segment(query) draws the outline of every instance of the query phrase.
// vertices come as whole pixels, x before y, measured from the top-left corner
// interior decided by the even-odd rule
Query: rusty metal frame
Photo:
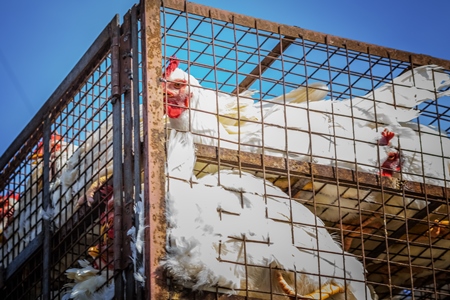
[[[123,234],[124,230],[123,225],[123,182],[122,159],[123,144],[122,139],[122,109],[121,76],[120,39],[121,41],[120,23],[117,19],[117,22],[111,26],[112,36],[111,55],[112,79],[111,77],[112,92],[110,100],[113,106],[113,168],[114,172],[113,176],[114,214],[114,227],[115,237],[113,242],[114,254],[114,284],[116,299],[123,299],[124,295],[124,282],[122,276],[122,254]]]
[[[142,31],[141,36],[144,42],[142,43],[143,93],[144,167],[144,196],[146,225],[145,238],[147,242],[145,246],[146,288],[147,295],[143,298],[150,299],[166,299],[168,295],[163,273],[159,269],[159,261],[165,256],[166,233],[165,235],[166,222],[164,213],[165,201],[164,197],[165,183],[164,160],[165,162],[164,139],[165,141],[163,118],[163,104],[161,100],[162,90],[160,79],[162,75],[161,64],[160,11],[160,1],[144,0],[141,3],[141,13]]]
[[[132,217],[134,209],[134,203],[133,188],[134,184],[133,159],[132,147],[134,138],[139,140],[139,134],[133,134],[133,124],[132,105],[139,99],[134,99],[134,95],[133,91],[134,85],[132,80],[133,74],[132,65],[134,61],[132,43],[138,36],[132,36],[132,27],[138,25],[131,22],[131,12],[129,11],[124,17],[123,24],[121,28],[122,33],[120,43],[121,71],[120,80],[121,92],[123,96],[124,103],[123,132],[123,152],[124,156],[123,167],[124,200],[122,213],[123,223],[121,263],[121,269],[123,270],[125,279],[125,298],[130,299],[134,298],[134,286],[135,288],[133,263],[131,260],[131,238],[127,235],[127,231],[133,226],[133,221]]]
[[[424,184],[417,182],[407,182],[399,179],[381,177],[377,175],[364,173],[338,168],[282,159],[278,158],[234,151],[201,145],[197,145],[197,152],[198,160],[204,162],[248,169],[248,170],[268,172],[274,174],[286,175],[286,171],[294,176],[300,176],[337,183],[344,186],[354,186],[378,190],[397,194],[401,193],[407,196],[425,196],[431,203],[406,221],[400,228],[391,233],[387,244],[381,244],[363,257],[375,257],[386,249],[390,243],[404,234],[430,212],[443,203],[448,203],[449,188]],[[169,0],[162,2],[163,10],[169,8],[180,12],[180,16],[174,16],[190,18],[189,14],[199,16],[198,23],[202,22],[201,18],[219,20],[229,24],[237,24],[258,30],[263,30],[284,36],[281,41],[288,40],[288,45],[299,43],[304,45],[305,39],[309,43],[324,44],[325,52],[332,57],[339,47],[346,51],[346,58],[348,63],[361,59],[368,61],[370,66],[381,63],[390,68],[390,72],[385,77],[372,80],[373,76],[371,66],[360,75],[372,81],[372,90],[382,83],[392,81],[394,72],[413,66],[429,64],[436,64],[450,70],[450,61],[419,54],[388,48],[306,30],[293,26],[287,26],[278,24],[183,1]],[[260,63],[253,69],[243,81],[236,83],[236,88],[232,93],[238,93],[248,88],[252,81],[263,75],[265,69],[270,65],[270,61],[279,57],[282,53],[275,50],[283,45],[279,43],[269,55],[260,59]],[[352,90],[360,79],[349,82],[343,91],[332,91],[333,98],[339,98],[343,95],[352,95]],[[188,71],[190,65],[195,64],[188,59]],[[334,82],[335,78],[330,76],[330,82]],[[267,65],[262,62],[269,61]],[[345,73],[344,69],[338,71]],[[293,42],[289,40],[292,36]],[[297,38],[303,41],[298,42]]]
[[[139,40],[140,22],[138,22],[140,11],[140,6],[134,5],[131,10],[131,49],[132,53],[131,76],[131,86],[133,113],[133,124],[134,144],[133,161],[134,167],[133,171],[134,185],[134,193],[135,205],[138,200],[142,204],[144,199],[141,199],[142,190],[141,189],[142,176],[141,176],[143,168],[142,163],[142,149],[140,136],[144,134],[141,131],[141,125],[143,121],[141,119],[142,108],[140,104],[140,92],[139,88],[141,80],[140,59],[141,52],[139,48]],[[140,267],[144,267],[143,263],[144,259],[143,253],[136,250],[136,257],[135,268],[138,272]],[[139,221],[141,211],[134,211],[134,225],[136,229],[136,233],[143,229]],[[136,299],[143,299],[143,293],[144,293],[142,284],[136,284]]]
[[[304,45],[305,41],[324,45],[329,60],[337,52],[336,47],[347,50],[346,59],[350,61],[363,58],[370,61],[375,56],[388,59],[392,71],[378,82],[384,82],[392,79],[393,71],[406,65],[438,64],[450,70],[450,61],[388,48],[315,32],[292,26],[283,25],[180,0],[144,0],[127,13],[121,27],[117,15],[109,24],[70,73],[11,145],[0,159],[0,190],[11,171],[15,169],[31,150],[38,140],[43,137],[45,154],[44,167],[43,208],[47,208],[49,204],[49,145],[51,126],[57,115],[71,100],[91,70],[92,65],[96,65],[112,50],[112,96],[114,120],[114,174],[115,224],[116,237],[114,241],[116,298],[133,298],[136,292],[139,298],[152,299],[168,298],[169,292],[164,275],[158,267],[165,250],[164,190],[165,186],[164,161],[165,154],[164,147],[165,131],[161,120],[163,116],[163,106],[159,96],[162,92],[159,82],[161,75],[161,24],[160,20],[161,6],[189,14],[273,33],[278,36],[279,41],[265,57],[258,56],[259,62],[243,81],[236,83],[236,89],[231,93],[239,93],[249,88],[283,53],[291,44]],[[380,189],[387,192],[401,193],[407,196],[421,196],[431,200],[429,205],[410,218],[400,227],[390,234],[386,243],[381,243],[363,257],[375,258],[424,217],[444,202],[448,203],[450,188],[441,187],[389,178],[338,168],[256,154],[240,152],[197,144],[198,161],[283,175],[311,178],[346,186]],[[130,240],[125,231],[132,225],[132,201],[140,196],[140,177],[144,169],[144,197],[146,213],[146,234],[145,263],[147,282],[145,293],[136,288],[133,278],[133,269],[129,256]],[[42,297],[47,298],[50,292],[50,271],[52,242],[49,222],[44,220],[42,233],[7,269],[6,280],[25,262],[25,256],[29,256],[42,246],[44,271],[42,281]],[[70,222],[61,227],[61,235],[69,234],[71,222],[88,222],[81,220],[87,216],[98,217],[98,208],[90,213],[82,210],[74,214]],[[139,98],[140,72],[142,72],[142,86],[144,142],[140,144],[139,135]],[[138,51],[138,18],[141,22],[142,70],[139,70]],[[333,91],[333,95],[351,95],[357,81],[353,81],[342,91]],[[371,78],[371,67],[360,75]],[[290,194],[295,194],[295,185],[287,187]],[[205,298],[212,299],[219,296],[206,293]],[[435,116],[438,120],[444,114],[437,111]],[[334,80],[329,65],[330,81]],[[122,273],[127,279],[126,284],[122,278]],[[124,114],[122,127],[122,102]],[[229,299],[243,299],[233,296]],[[125,158],[122,163],[122,150]],[[126,146],[133,144],[133,149]]]
[[[110,34],[111,24],[117,23],[117,17],[116,15],[100,34],[94,42],[69,74],[62,82],[33,118],[22,131],[0,158],[0,188],[4,188],[6,182],[10,172],[16,168],[32,149],[39,139],[43,137],[45,154],[44,159],[44,164],[43,209],[49,208],[50,203],[49,196],[49,156],[50,126],[54,120],[58,117],[60,111],[64,109],[73,98],[83,84],[86,77],[92,72],[93,66],[97,66],[106,56],[109,52],[111,43]],[[6,269],[4,280],[8,280],[14,273],[26,263],[27,258],[37,251],[42,245],[44,247],[43,258],[43,264],[44,271],[42,280],[43,284],[43,295],[48,296],[50,291],[49,288],[50,264],[56,257],[50,257],[52,244],[50,226],[49,220],[43,220],[43,232],[24,249]]]
[[[42,294],[43,298],[50,298],[50,277],[51,243],[51,225],[50,220],[44,218],[43,223],[43,233],[44,237],[43,242],[43,259]],[[47,210],[51,208],[50,191],[50,132],[50,125],[48,119],[44,121],[43,128],[44,161],[43,178],[43,209]]]
[[[424,184],[416,182],[402,181],[394,177],[384,177],[374,174],[357,172],[352,170],[328,166],[293,160],[286,160],[282,158],[266,155],[243,152],[238,153],[233,150],[204,145],[197,145],[197,151],[198,159],[204,162],[213,163],[220,159],[221,161],[230,165],[235,165],[240,164],[248,169],[257,170],[261,170],[264,162],[265,167],[270,173],[284,175],[288,168],[293,175],[302,176],[313,176],[320,179],[334,182],[338,179],[343,184],[353,184],[358,183],[369,188],[373,188],[383,186],[387,190],[393,192],[399,192],[405,186],[405,196],[416,196],[425,194],[432,199],[443,199],[450,192],[450,188]]]
[[[433,57],[427,55],[414,53],[380,46],[317,32],[294,26],[285,25],[240,14],[230,12],[182,0],[164,0],[161,4],[165,7],[177,10],[184,12],[212,18],[226,22],[233,22],[240,25],[252,28],[256,28],[290,37],[297,37],[314,42],[340,47],[359,52],[397,60],[410,62],[417,65],[434,64],[440,65],[447,69],[450,69],[450,61]]]

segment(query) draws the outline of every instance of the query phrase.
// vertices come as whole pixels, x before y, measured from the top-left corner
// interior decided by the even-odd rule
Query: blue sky
[[[40,1],[24,0],[20,1],[4,0],[0,2],[0,28],[2,28],[2,39],[0,45],[0,107],[2,114],[0,121],[0,156],[4,152],[67,75],[95,39],[117,12],[121,17],[139,0],[96,0],[60,1],[52,0]],[[195,0],[194,2],[259,18],[365,42],[412,52],[425,54],[450,60],[450,39],[448,38],[450,1],[446,0],[411,1],[401,0],[392,1],[384,0],[373,1],[349,0],[286,0],[282,1],[256,0]]]

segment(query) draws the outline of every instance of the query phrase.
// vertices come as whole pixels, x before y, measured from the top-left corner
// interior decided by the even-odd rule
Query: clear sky
[[[0,54],[0,107],[1,111],[0,124],[0,156],[4,152],[71,70],[99,34],[117,12],[121,17],[139,0],[47,0],[43,1],[27,0],[0,0],[0,25],[1,31]],[[448,36],[450,25],[448,14],[450,10],[450,0],[430,0],[426,1],[410,0],[382,0],[372,1],[350,0],[285,0],[281,1],[265,0],[195,0],[194,2],[226,10],[329,34],[411,52],[425,54],[450,60],[450,40]]]

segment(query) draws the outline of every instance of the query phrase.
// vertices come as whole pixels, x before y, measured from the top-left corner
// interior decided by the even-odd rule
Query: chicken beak
[[[93,246],[88,249],[88,253],[92,258],[96,259],[99,255],[100,254],[99,247],[97,246]]]
[[[30,162],[34,165],[35,165],[39,162],[38,161],[43,159],[43,154],[41,153],[36,153],[38,152],[34,153],[28,156],[28,159],[32,161]]]

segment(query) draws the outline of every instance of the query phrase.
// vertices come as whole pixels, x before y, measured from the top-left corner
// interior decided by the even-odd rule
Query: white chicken
[[[115,233],[113,228],[114,216],[114,209],[113,186],[107,185],[100,189],[102,201],[106,202],[106,207],[100,218],[100,242],[94,246],[88,248],[87,254],[93,258],[92,265],[83,260],[78,262],[82,268],[73,268],[66,271],[68,278],[75,280],[75,284],[65,285],[72,288],[68,295],[72,298],[77,299],[114,299],[114,282],[113,278],[114,272],[114,249],[113,242]],[[132,251],[132,258],[136,268],[134,275],[136,281],[143,284],[145,281],[144,270],[137,256],[137,252],[142,253],[144,242],[144,214],[142,200],[137,200],[135,208],[139,221],[139,229],[136,235],[134,235],[135,227],[126,234],[135,236],[131,245]]]
[[[189,129],[196,133],[217,137],[229,137],[231,132],[241,136],[231,138],[236,144],[239,139],[241,150],[286,157],[371,173],[380,173],[386,176],[392,176],[392,172],[405,171],[403,180],[417,180],[420,175],[411,176],[407,173],[422,174],[422,162],[426,161],[423,172],[428,176],[424,182],[435,184],[443,182],[442,178],[448,178],[448,155],[433,149],[422,159],[418,159],[418,150],[421,146],[423,151],[436,145],[446,144],[450,141],[438,134],[423,134],[431,129],[429,127],[422,129],[420,136],[410,121],[420,114],[414,107],[427,100],[432,100],[449,95],[450,76],[439,67],[433,65],[414,68],[364,96],[345,100],[323,100],[305,97],[299,101],[286,101],[286,107],[276,102],[267,101],[264,105],[261,116],[250,117],[248,106],[261,113],[255,107],[261,103],[243,105],[245,119],[263,121],[263,125],[250,122],[237,122],[240,128],[229,131],[227,125],[220,126],[222,118],[213,114],[217,111],[216,99],[223,99],[211,91],[201,88],[197,80],[176,67],[176,63],[172,60],[167,68],[165,76],[168,82],[164,84],[168,114],[173,129]],[[403,208],[404,198],[366,192],[368,191],[338,187],[328,184],[324,190],[321,183],[316,182],[305,185],[304,191],[296,195],[301,199],[315,200],[314,205],[320,212],[327,211],[323,216],[324,220],[338,222],[344,215],[346,220],[359,220],[360,208],[368,213],[389,199],[390,203],[398,202],[399,208],[389,206],[387,213],[393,213]],[[183,120],[191,118],[192,122],[189,128],[182,128]],[[200,138],[195,142],[217,145],[209,139]],[[228,116],[239,117],[240,111],[236,104],[234,115],[227,110]],[[317,90],[316,94],[323,98],[327,87]],[[417,199],[417,207],[425,208],[426,202]],[[228,145],[221,142],[220,147],[228,147]],[[346,249],[351,241],[345,241]],[[363,225],[371,223],[369,218]],[[407,203],[415,200],[406,198]],[[426,138],[428,144],[422,145]],[[174,109],[177,113],[169,113]]]
[[[52,221],[52,224],[58,228],[60,224],[64,222],[72,214],[72,210],[67,205],[65,201],[66,197],[61,197],[61,191],[59,188],[61,184],[60,178],[67,168],[66,164],[68,160],[77,149],[77,146],[72,143],[66,142],[62,136],[54,132],[50,138],[51,143],[50,150],[50,183],[51,205],[45,212],[42,206],[42,178],[43,146],[42,141],[38,144],[38,148],[32,156],[38,166],[38,180],[39,184],[34,184],[32,189],[36,189],[31,194],[26,193],[27,199],[33,199],[33,195],[37,193],[37,201],[31,200],[31,205],[27,205],[25,211],[25,219],[23,223],[25,230],[25,243],[31,242],[42,230],[42,218],[46,218]]]
[[[107,119],[102,122],[101,126],[88,134],[86,139],[70,159],[68,162],[68,166],[61,178],[65,185],[71,189],[71,195],[79,195],[79,199],[76,203],[76,208],[86,202],[90,207],[94,200],[93,198],[95,193],[113,174],[113,117],[111,114]],[[139,109],[140,113],[140,139],[143,139],[142,109]]]
[[[190,130],[196,134],[195,143],[225,147],[232,149],[238,149],[238,143],[244,134],[252,131],[256,122],[260,122],[262,115],[266,114],[266,105],[255,104],[253,99],[249,97],[253,92],[245,92],[237,96],[202,88],[197,79],[178,68],[179,60],[172,58],[164,74],[163,90],[166,112],[172,128],[179,130]],[[328,89],[324,84],[316,83],[307,87],[300,87],[283,96],[276,97],[267,102],[280,104],[285,103],[300,103],[307,100],[311,101],[323,99],[327,95]],[[246,149],[241,145],[241,150]]]
[[[411,126],[403,126],[403,122],[407,122],[419,116],[419,111],[412,109],[427,100],[431,100],[450,95],[450,76],[440,67],[433,65],[424,66],[408,71],[366,95],[344,100],[322,100],[328,93],[327,85],[318,83],[310,84],[307,88],[301,87],[275,99],[256,102],[252,99],[233,96],[203,88],[195,78],[178,68],[178,60],[171,59],[164,75],[165,79],[163,86],[165,93],[164,98],[171,127],[176,129],[189,130],[200,135],[195,139],[198,143],[272,155],[289,157],[295,159],[369,172],[378,172],[381,164],[387,157],[389,151],[381,148],[379,157],[377,149],[384,130],[387,126],[398,137],[413,140],[420,146],[419,137]],[[426,171],[433,173],[433,169],[426,166]],[[189,128],[182,128],[182,124],[189,124]]]
[[[394,216],[399,220],[405,221],[405,219],[414,217],[415,214],[426,208],[428,202],[422,199],[407,197],[401,194],[396,194],[360,188],[340,186],[322,182],[316,181],[306,183],[302,189],[298,191],[294,197],[304,202],[308,202],[314,206],[315,211],[322,219],[336,223],[342,222],[342,228],[347,229],[353,229],[355,225],[359,223],[361,214],[364,221],[360,226],[360,230],[350,233],[344,242],[344,249],[348,250],[352,241],[352,237],[360,237],[361,233],[371,233],[383,225],[383,214],[391,218]],[[384,176],[398,176],[401,172],[403,180],[411,180],[416,176],[414,168],[419,168],[412,159],[407,165],[402,158],[403,151],[399,152],[395,151],[389,153],[388,157],[381,167],[381,174]],[[443,205],[436,210],[441,220],[443,215],[447,215],[447,207]],[[437,237],[441,238],[443,235],[437,230],[430,236],[432,241]],[[387,143],[394,135],[386,131],[382,134],[388,136]],[[448,226],[448,220],[443,220],[440,225]],[[443,157],[434,157],[440,161],[442,166]],[[437,216],[431,218],[431,222],[435,220]],[[428,212],[432,216],[433,212]],[[426,233],[426,238],[430,233]]]
[[[42,207],[43,169],[43,164],[44,146],[41,140],[34,151],[29,157],[31,161],[31,170],[26,182],[25,188],[15,205],[17,209],[14,210],[14,215],[11,219],[11,227],[5,247],[11,260],[28,245],[42,230],[42,218],[54,216],[54,212],[49,208],[47,212],[44,212]],[[54,191],[55,187],[59,185],[59,177],[65,166],[65,162],[77,147],[69,143],[65,142],[62,136],[55,132],[50,137],[50,193]]]
[[[402,123],[403,128],[409,128],[414,131],[415,135],[409,136],[401,135],[392,139],[391,144],[398,152],[401,158],[401,167],[399,171],[402,180],[419,182],[434,185],[450,187],[450,140],[446,133],[440,132],[435,128],[431,126],[427,126],[411,122]]]
[[[108,271],[106,270],[101,271],[95,268],[86,260],[79,260],[78,262],[81,268],[71,268],[66,270],[66,276],[75,282],[64,285],[68,288],[70,288],[70,292],[64,295],[62,299],[89,300],[108,300],[114,298],[114,280],[107,283],[108,279]],[[109,276],[112,277],[112,272],[109,270]]]
[[[69,161],[70,168],[67,169],[66,185],[72,186],[72,195],[82,193],[77,203],[77,207],[87,201],[89,206],[94,201],[93,197],[98,188],[103,185],[112,174],[113,168],[113,149],[112,145],[113,141],[113,130],[112,115],[102,123],[103,124],[89,135],[74,155]],[[87,190],[82,190],[87,186]]]
[[[212,288],[230,294],[236,293],[253,297],[269,298],[269,292],[275,293],[276,297],[295,296],[307,299],[345,299],[372,299],[371,293],[364,281],[364,270],[361,263],[354,257],[344,252],[327,231],[322,221],[313,215],[306,207],[290,199],[279,189],[264,179],[245,173],[227,170],[223,170],[213,175],[208,175],[197,181],[193,175],[195,160],[194,138],[190,132],[180,132],[172,131],[168,144],[168,190],[166,196],[168,231],[167,256],[162,264],[179,283],[186,287],[205,290]]]
[[[21,209],[19,219],[19,224],[18,229],[19,239],[24,242],[25,246],[35,238],[42,230],[42,203],[43,191],[42,193],[43,183],[44,145],[42,139],[38,144],[34,152],[30,155],[29,159],[31,160],[31,173],[27,180],[24,193],[21,196],[20,201]],[[50,180],[54,178],[53,161],[58,153],[62,151],[61,145],[63,138],[60,134],[55,133],[50,136],[50,165],[49,176]]]

